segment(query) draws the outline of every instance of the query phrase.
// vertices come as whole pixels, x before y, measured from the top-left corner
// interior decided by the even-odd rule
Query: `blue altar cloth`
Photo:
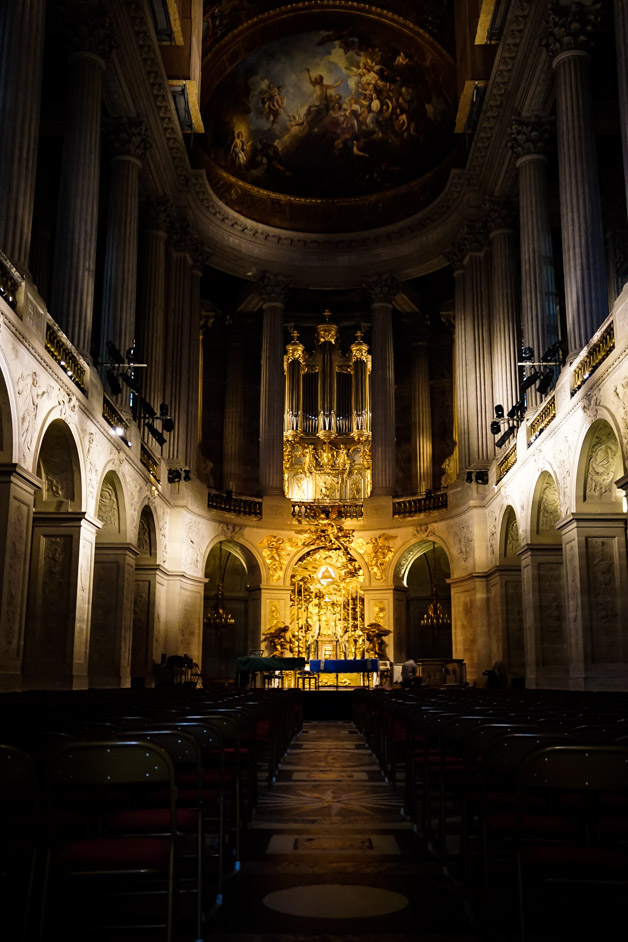
[[[379,660],[375,658],[369,659],[340,659],[310,660],[309,664],[311,673],[370,673],[379,671]]]

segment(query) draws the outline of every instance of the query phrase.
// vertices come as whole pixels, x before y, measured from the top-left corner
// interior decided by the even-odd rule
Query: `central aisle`
[[[247,831],[241,875],[226,888],[224,904],[211,921],[207,938],[221,942],[251,942],[352,939],[404,942],[410,938],[424,942],[467,942],[474,937],[464,918],[458,892],[443,875],[438,864],[422,850],[409,824],[402,818],[400,794],[383,780],[379,767],[351,722],[306,722],[283,761],[275,785],[260,793],[256,816]]]

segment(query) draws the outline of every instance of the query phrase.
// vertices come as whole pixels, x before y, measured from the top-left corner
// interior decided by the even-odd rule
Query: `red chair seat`
[[[617,877],[628,868],[628,853],[619,849],[596,846],[595,847],[580,845],[557,844],[553,845],[522,846],[520,853],[523,862],[536,870],[540,869],[554,871],[558,877],[559,872],[572,876],[574,871],[580,870],[584,873],[594,875],[601,872],[615,873]],[[625,879],[625,871],[621,876]]]
[[[131,810],[117,813],[108,818],[108,828],[114,833],[142,832],[147,833],[167,833],[169,829],[170,816],[169,809],[154,808],[148,809]],[[195,831],[198,825],[198,812],[192,808],[177,808],[176,813],[177,830],[182,833],[191,833]]]
[[[120,838],[98,838],[72,842],[61,849],[55,861],[56,869],[68,872],[104,872],[113,871],[117,872],[145,870],[151,871],[168,869],[170,854],[170,843],[168,839],[143,837],[122,837]]]
[[[486,827],[488,831],[506,836],[514,836],[519,833],[523,835],[562,838],[572,836],[577,833],[577,823],[570,818],[553,815],[524,814],[520,818],[517,814],[502,813],[487,815],[486,820]]]

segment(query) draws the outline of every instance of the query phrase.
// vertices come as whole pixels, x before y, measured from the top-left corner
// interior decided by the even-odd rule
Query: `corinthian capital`
[[[514,116],[507,131],[507,144],[518,161],[522,157],[531,155],[548,157],[554,140],[555,119],[551,117],[545,117],[538,115],[532,115],[524,117]]]
[[[169,199],[165,197],[155,197],[151,196],[146,198],[143,203],[141,209],[141,224],[146,231],[158,231],[164,233],[168,231],[172,224],[174,213],[173,207]]]
[[[384,275],[381,274],[363,281],[363,287],[366,292],[371,304],[384,303],[392,304],[399,290],[399,286],[397,281],[392,275],[388,274]]]
[[[562,53],[573,51],[579,51],[588,52],[593,44],[593,34],[600,21],[600,2],[591,3],[575,2],[568,6],[562,4],[556,0],[551,1],[545,21],[545,33],[541,39],[541,43],[548,53],[552,60]]]
[[[490,198],[488,201],[488,210],[486,216],[486,227],[489,234],[499,230],[508,230],[515,231],[517,227],[517,200],[505,197],[503,198]]]
[[[124,116],[105,119],[103,123],[106,136],[106,141],[109,153],[112,158],[129,157],[141,160],[149,147],[147,126],[141,118]]]
[[[112,30],[112,20],[104,14],[104,10],[100,3],[89,0],[65,0],[59,6],[59,16],[64,28],[64,40],[70,56],[88,52],[106,62],[115,46]]]
[[[266,271],[257,282],[257,288],[263,304],[272,303],[278,303],[285,304],[287,294],[291,286],[289,281],[279,274],[274,274]]]

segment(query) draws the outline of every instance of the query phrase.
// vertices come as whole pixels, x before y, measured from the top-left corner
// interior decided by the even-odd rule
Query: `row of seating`
[[[61,936],[67,939],[97,932],[101,938],[121,940],[127,928],[134,941],[142,929],[147,939],[173,940],[174,925],[185,928],[176,938],[200,940],[210,911],[222,902],[225,882],[240,869],[242,835],[255,810],[259,778],[265,786],[273,783],[281,758],[302,725],[301,695],[296,691],[213,691],[179,687],[159,690],[36,692],[4,695],[0,734],[0,824],[3,836],[0,864],[1,885],[12,905],[4,908],[11,938],[41,942]]]
[[[481,916],[498,894],[501,900],[512,891],[511,915],[516,913],[520,937],[524,941],[531,891],[551,882],[589,888],[628,884],[628,697],[617,694],[578,694],[545,691],[419,690],[358,692],[354,696],[354,719],[380,764],[385,777],[404,791],[404,811],[450,878],[460,885],[471,911]]]

